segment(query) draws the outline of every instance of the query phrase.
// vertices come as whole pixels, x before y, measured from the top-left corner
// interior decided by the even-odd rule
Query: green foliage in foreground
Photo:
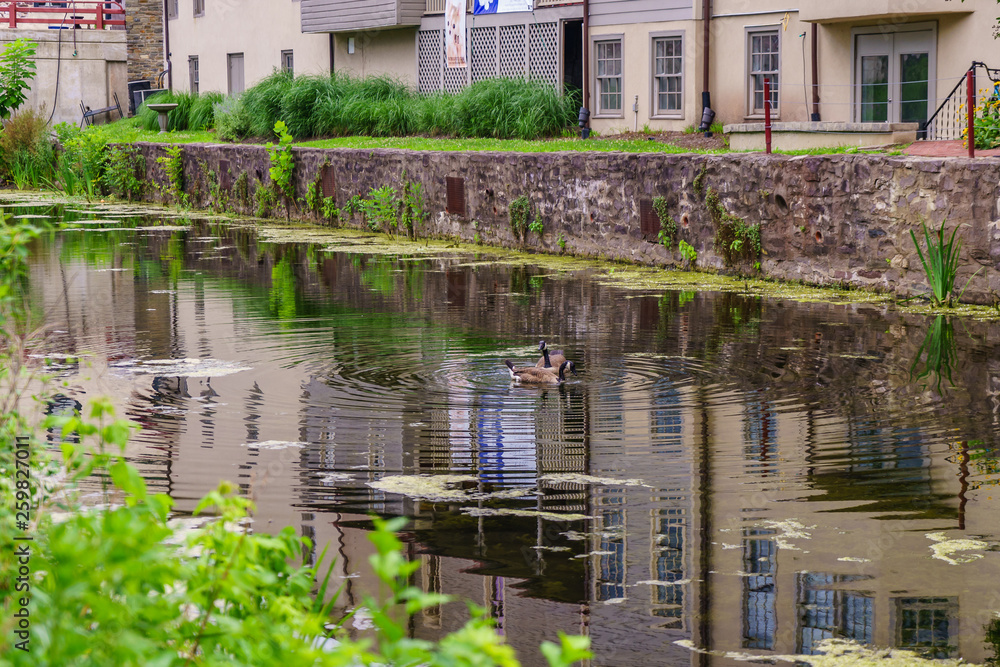
[[[410,617],[450,599],[409,584],[420,563],[406,561],[396,534],[406,520],[374,521],[372,568],[389,594],[386,600],[364,599],[376,629],[370,638],[355,639],[348,635],[344,619],[330,617],[337,595],[327,590],[332,569],[322,552],[315,565],[296,564],[313,546],[289,526],[276,535],[249,532],[244,525],[254,506],[226,482],[201,500],[194,512],[206,521],[185,531],[170,519],[171,497],[150,493],[141,475],[122,455],[135,424],[116,419],[109,400],[94,401],[88,415],[50,416],[37,425],[16,410],[27,401],[28,388],[46,381],[24,362],[24,348],[37,346],[20,318],[11,316],[24,301],[28,242],[40,231],[26,224],[8,225],[5,219],[0,225],[0,498],[0,550],[12,555],[16,545],[30,547],[30,559],[0,558],[0,667],[122,666],[127,667],[237,666],[336,667],[375,665],[446,667],[517,667],[516,657],[479,609],[465,626],[435,642],[408,637]],[[587,638],[561,636],[561,644],[544,643],[541,649],[550,666],[563,667],[590,657]],[[77,493],[81,485],[102,484],[102,504],[85,506]],[[35,403],[42,406],[49,397],[43,388]],[[58,444],[45,442],[47,432]],[[32,542],[15,541],[29,535]]]

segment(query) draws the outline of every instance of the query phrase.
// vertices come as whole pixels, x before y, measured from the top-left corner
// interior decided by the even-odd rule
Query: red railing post
[[[771,155],[772,149],[771,120],[771,97],[770,82],[769,78],[765,78],[763,83],[764,87],[764,100],[765,120],[764,122],[766,153]]]
[[[103,30],[104,26],[104,2],[100,2],[96,7],[97,11],[95,19],[95,29],[99,30]]]
[[[975,99],[976,95],[975,86],[975,65],[967,71],[967,94],[968,116],[968,155],[971,159],[975,157],[975,130],[974,126],[975,116]]]
[[[8,7],[9,25],[10,28],[17,28],[17,19],[16,15],[17,7],[17,2],[13,1],[8,3]]]

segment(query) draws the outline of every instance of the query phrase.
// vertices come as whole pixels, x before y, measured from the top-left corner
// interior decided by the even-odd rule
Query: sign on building
[[[533,11],[533,0],[474,0],[474,15],[489,14],[521,12],[529,12]]]
[[[449,68],[467,68],[466,27],[466,0],[447,0],[445,12],[445,35],[447,64]]]

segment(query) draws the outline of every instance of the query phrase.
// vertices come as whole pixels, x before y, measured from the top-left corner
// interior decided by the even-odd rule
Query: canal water
[[[154,490],[172,494],[182,515],[221,480],[232,480],[258,504],[252,530],[268,533],[290,524],[317,543],[312,559],[330,543],[344,610],[377,588],[368,567],[370,514],[410,517],[404,536],[409,556],[421,562],[415,584],[484,606],[527,666],[544,664],[536,646],[561,631],[591,636],[597,666],[737,664],[732,654],[765,656],[815,653],[822,639],[843,638],[873,646],[917,649],[931,658],[994,659],[1000,630],[1000,447],[1000,329],[997,324],[905,314],[887,305],[807,303],[736,293],[635,288],[617,281],[624,267],[424,245],[392,246],[382,236],[328,235],[116,208],[4,204],[5,212],[66,220],[32,248],[31,305],[50,333],[35,355],[49,358],[63,382],[48,410],[67,411],[103,394],[142,429],[126,451]],[[534,365],[542,338],[576,362],[577,373],[558,386],[515,386],[502,362]],[[466,606],[454,602],[416,616],[412,635],[435,638],[465,622]]]

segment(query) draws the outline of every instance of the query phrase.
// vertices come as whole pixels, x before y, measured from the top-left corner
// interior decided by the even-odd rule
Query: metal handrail
[[[43,25],[50,27],[57,24],[61,27],[89,27],[100,30],[125,26],[125,11],[121,2],[105,0],[62,0],[43,2],[32,0],[10,0],[0,2],[0,27],[16,28]]]
[[[1000,83],[1000,70],[996,69],[990,68],[982,62],[977,61],[973,61],[969,69],[962,76],[958,81],[955,86],[940,105],[930,117],[922,123],[919,129],[917,137],[922,140],[927,139],[928,134],[928,130],[932,124],[947,106],[954,106],[954,99],[956,95],[960,95],[966,82],[966,75],[968,71],[974,71],[980,67],[985,70],[988,78],[995,83]]]
[[[535,8],[551,7],[556,6],[574,4],[580,4],[583,0],[535,0],[534,5]],[[446,0],[426,0],[425,10],[425,14],[443,14],[445,9]],[[467,11],[472,12],[472,0],[467,1]]]

